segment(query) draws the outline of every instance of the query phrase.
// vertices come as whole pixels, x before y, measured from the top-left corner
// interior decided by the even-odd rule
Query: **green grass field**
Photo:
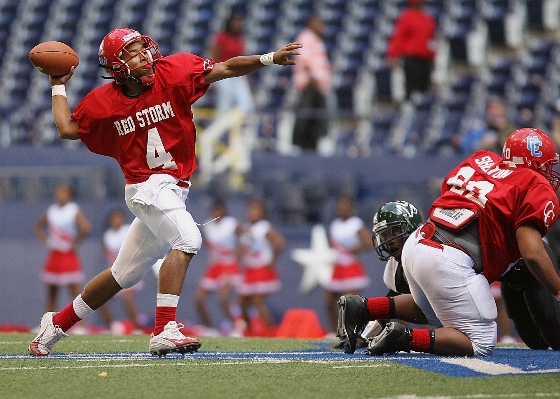
[[[544,398],[560,396],[560,375],[556,373],[532,375],[520,375],[459,378],[408,366],[392,361],[392,357],[373,358],[344,355],[327,347],[334,341],[309,342],[301,340],[253,338],[204,338],[202,347],[197,354],[182,356],[173,355],[161,359],[147,355],[148,336],[116,336],[106,335],[70,336],[55,346],[52,356],[37,359],[27,356],[27,345],[33,334],[0,334],[0,398],[55,398],[59,399],[70,398],[202,398],[206,399],[263,398],[271,399],[300,398],[342,399],[361,398]],[[518,352],[524,355],[534,351],[523,350]]]

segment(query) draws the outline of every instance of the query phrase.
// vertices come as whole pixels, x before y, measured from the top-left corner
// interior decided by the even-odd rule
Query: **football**
[[[69,46],[64,43],[56,41],[48,41],[36,45],[29,53],[29,58],[31,63],[38,71],[51,76],[59,76],[67,74],[72,66],[77,67],[79,63],[79,59],[75,51]]]

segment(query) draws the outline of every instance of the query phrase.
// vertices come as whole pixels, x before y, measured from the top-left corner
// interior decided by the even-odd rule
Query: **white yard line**
[[[478,372],[489,375],[521,374],[559,373],[560,369],[552,369],[528,371],[508,365],[500,364],[485,360],[473,358],[442,358],[439,362],[461,366],[472,370]]]

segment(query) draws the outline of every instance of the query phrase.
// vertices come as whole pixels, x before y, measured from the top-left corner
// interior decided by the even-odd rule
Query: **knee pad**
[[[475,343],[473,343],[473,348],[474,356],[477,357],[488,357],[492,355],[495,347],[495,345],[479,345]]]
[[[200,232],[197,227],[196,229],[192,229],[187,234],[183,234],[179,236],[171,242],[171,248],[190,254],[197,254],[201,247],[202,243],[202,237]]]
[[[490,322],[477,323],[474,329],[466,334],[471,341],[474,356],[479,357],[484,357],[491,356],[496,346],[497,338],[497,324],[494,320]]]
[[[150,259],[146,259],[142,262],[138,264],[128,264],[127,267],[118,267],[115,262],[111,268],[112,274],[119,286],[124,289],[129,288],[133,286],[140,281],[155,262],[157,258]]]

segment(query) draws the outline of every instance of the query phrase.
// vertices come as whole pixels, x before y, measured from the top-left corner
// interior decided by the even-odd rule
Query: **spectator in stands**
[[[332,221],[329,228],[329,240],[331,247],[337,252],[332,279],[326,286],[326,306],[332,331],[336,331],[338,322],[338,309],[337,300],[343,294],[359,295],[360,291],[368,286],[370,281],[365,269],[357,254],[367,250],[372,250],[373,246],[370,233],[361,219],[353,214],[354,210],[353,203],[349,198],[343,197],[337,202],[337,218]]]
[[[556,113],[552,118],[550,122],[550,133],[553,140],[557,148],[560,148],[560,111],[558,108],[556,112]],[[557,109],[560,105],[560,99],[557,106]]]
[[[47,287],[47,300],[45,306],[45,311],[50,312],[56,309],[60,287],[67,287],[72,296],[77,296],[80,292],[81,285],[84,279],[81,262],[77,250],[78,245],[91,233],[91,223],[82,211],[77,203],[73,201],[74,192],[71,186],[67,184],[61,184],[56,187],[54,195],[55,202],[49,206],[45,212],[39,217],[34,226],[34,231],[39,240],[47,247],[48,251],[41,278]]]
[[[492,97],[487,101],[486,109],[485,120],[477,120],[473,121],[472,125],[463,132],[455,136],[454,140],[454,144],[458,151],[464,153],[472,153],[479,150],[489,150],[500,154],[506,139],[517,128],[509,120],[507,106],[505,102],[499,97]]]
[[[223,31],[218,32],[211,40],[210,45],[210,53],[215,62],[223,62],[231,58],[245,54],[245,41],[243,35],[243,18],[240,14],[232,13],[226,21]],[[215,83],[216,89],[216,109],[221,113],[229,110],[237,106],[245,113],[251,113],[254,109],[253,95],[250,86],[249,80],[247,76],[240,76],[235,78],[221,80]]]
[[[117,295],[121,298],[130,323],[130,329],[124,324],[114,320],[110,309],[107,302],[100,308],[102,317],[107,327],[112,334],[119,335],[129,332],[136,334],[142,333],[142,327],[139,321],[139,313],[135,301],[135,292],[141,291],[144,285],[143,280],[141,280],[133,286],[129,288],[121,290]],[[104,232],[102,239],[102,245],[106,263],[105,267],[111,267],[116,259],[121,246],[130,227],[130,224],[126,222],[126,213],[120,208],[110,212],[107,219],[108,228]]]
[[[305,27],[297,36],[295,40],[303,45],[304,50],[293,69],[293,82],[298,94],[298,99],[296,111],[296,119],[293,131],[293,144],[305,150],[316,150],[319,139],[328,133],[328,100],[331,90],[331,79],[332,69],[325,44],[322,38],[326,25],[322,18],[315,14],[308,19]]]
[[[251,304],[256,308],[262,321],[270,334],[274,331],[275,323],[266,303],[267,296],[279,290],[282,285],[275,267],[278,260],[284,249],[285,239],[272,225],[266,218],[266,204],[261,198],[251,199],[248,206],[247,215],[248,224],[243,227],[243,232],[240,238],[240,251],[243,279],[239,287],[240,303],[243,316],[250,335],[251,331],[251,319],[249,311]]]
[[[211,216],[214,220],[202,226],[203,241],[208,252],[208,265],[201,279],[195,296],[195,300],[199,316],[203,323],[209,329],[204,333],[211,336],[213,332],[211,316],[206,305],[207,296],[213,293],[218,293],[219,299],[223,314],[225,314],[232,326],[235,327],[236,322],[230,309],[232,289],[238,288],[240,280],[239,266],[237,249],[238,245],[238,236],[241,231],[241,226],[237,219],[227,215],[225,204],[220,201],[215,201],[211,209]]]
[[[409,5],[397,18],[393,32],[389,40],[387,54],[390,65],[394,67],[402,62],[405,76],[406,98],[408,99],[414,91],[424,92],[430,89],[431,81],[431,73],[435,56],[435,38],[437,27],[435,18],[423,9],[425,0],[408,0]]]

